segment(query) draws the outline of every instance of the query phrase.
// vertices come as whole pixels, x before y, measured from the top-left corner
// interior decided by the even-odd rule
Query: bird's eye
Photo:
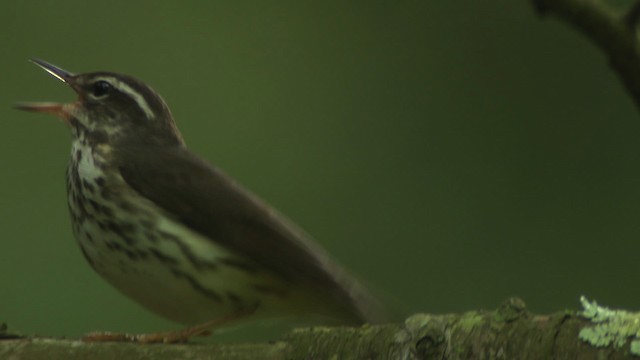
[[[93,96],[97,98],[102,97],[108,94],[110,91],[112,87],[108,82],[100,80],[102,81],[100,81],[95,82],[92,86],[91,91]]]

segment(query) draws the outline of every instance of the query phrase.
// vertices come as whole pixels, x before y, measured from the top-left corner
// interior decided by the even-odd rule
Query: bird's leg
[[[182,343],[186,342],[191,338],[195,336],[206,336],[211,334],[213,329],[228,323],[250,315],[255,311],[255,307],[249,310],[238,311],[228,315],[180,330],[174,331],[154,333],[140,334],[114,333],[110,332],[92,332],[82,337],[82,341],[87,342],[130,342],[150,344],[155,343]]]

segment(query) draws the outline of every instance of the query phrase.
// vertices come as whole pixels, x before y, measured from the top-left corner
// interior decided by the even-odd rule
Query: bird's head
[[[75,102],[65,104],[57,103],[22,103],[14,106],[18,109],[53,114],[60,118],[71,127],[74,138],[87,140],[91,143],[106,143],[111,146],[131,142],[139,145],[147,143],[155,145],[178,145],[184,143],[176,126],[168,106],[156,92],[141,81],[126,75],[108,72],[96,72],[73,74],[41,60],[32,59],[33,62],[61,81],[70,86],[79,96]]]

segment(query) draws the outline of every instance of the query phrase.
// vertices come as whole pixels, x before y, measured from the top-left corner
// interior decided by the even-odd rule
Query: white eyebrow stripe
[[[106,81],[120,91],[128,95],[134,99],[140,108],[145,114],[148,119],[154,119],[155,115],[149,106],[147,102],[143,96],[128,85],[122,82],[115,78],[111,77],[102,77],[95,80],[101,80]]]

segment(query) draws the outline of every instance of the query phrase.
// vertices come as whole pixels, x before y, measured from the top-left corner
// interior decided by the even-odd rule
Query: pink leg
[[[217,319],[176,331],[155,333],[141,334],[114,333],[110,332],[92,332],[82,337],[82,341],[89,342],[132,342],[149,344],[154,343],[183,343],[188,341],[191,337],[198,336],[206,336],[212,333],[212,329],[252,314],[256,309],[252,309],[231,314]]]

